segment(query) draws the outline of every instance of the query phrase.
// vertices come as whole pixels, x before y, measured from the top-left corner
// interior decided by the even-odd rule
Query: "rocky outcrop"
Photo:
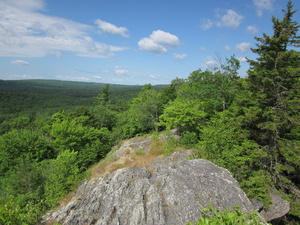
[[[152,137],[150,136],[151,137],[142,138],[138,137],[130,139],[131,140],[124,141],[121,145],[118,150],[112,153],[115,157],[120,158],[125,155],[127,155],[134,152],[139,150],[145,153],[145,154],[149,154],[149,152],[151,145]]]
[[[65,224],[95,224],[99,225],[130,224],[154,224],[158,225],[163,224],[173,224],[179,225],[197,221],[201,207],[206,207],[208,203],[212,203],[214,207],[223,209],[228,207],[232,209],[234,205],[239,205],[242,210],[251,212],[253,208],[251,203],[239,186],[237,182],[227,170],[219,167],[209,161],[201,159],[193,160],[188,160],[186,154],[182,153],[175,153],[171,156],[167,157],[158,157],[152,164],[136,167],[131,167],[123,168],[111,173],[104,174],[83,182],[74,195],[73,199],[66,205],[53,212],[48,213],[45,218],[45,223],[55,221]]]
[[[252,204],[255,211],[259,212],[260,215],[265,221],[270,222],[277,224],[275,221],[286,215],[290,210],[290,203],[282,198],[280,195],[275,193],[277,191],[273,190],[270,195],[272,203],[268,208],[264,208],[263,203],[260,201],[256,199],[252,199],[250,200]]]
[[[272,204],[271,205],[268,209],[263,209],[260,213],[261,216],[268,222],[282,217],[287,214],[290,210],[290,204],[280,196],[274,193],[271,193]]]

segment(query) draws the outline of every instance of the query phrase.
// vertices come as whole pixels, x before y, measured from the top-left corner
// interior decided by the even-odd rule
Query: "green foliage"
[[[202,157],[212,161],[218,165],[226,168],[233,173],[234,177],[240,182],[241,186],[250,198],[257,198],[261,200],[265,203],[269,203],[270,199],[268,193],[268,189],[271,182],[269,178],[268,173],[264,172],[260,159],[267,156],[254,141],[249,140],[250,134],[247,130],[243,128],[241,122],[245,120],[245,116],[238,116],[234,110],[231,111],[227,110],[223,112],[218,113],[216,117],[211,119],[209,123],[202,129],[198,148],[195,149],[195,155],[201,158]]]
[[[36,224],[41,213],[53,206],[79,183],[85,171],[88,167],[105,156],[112,146],[112,129],[116,128],[117,114],[121,115],[124,110],[128,109],[126,101],[135,97],[142,88],[138,86],[106,85],[100,85],[101,91],[97,105],[92,106],[92,101],[99,90],[99,86],[95,84],[89,84],[73,82],[43,81],[25,81],[7,82],[0,81],[1,90],[0,97],[0,224]],[[148,118],[143,115],[149,108],[138,107],[139,102],[145,101],[153,106],[152,102],[159,99],[157,89],[161,89],[166,86],[155,87],[155,91],[149,84],[143,90],[133,108],[134,115],[138,115],[139,122],[134,124],[140,127],[146,125],[145,130],[155,127],[154,121],[148,125]],[[168,96],[165,92],[164,101],[168,101]],[[65,110],[58,111],[60,106],[64,106]],[[21,117],[16,114],[2,114],[5,113],[20,113]],[[18,89],[12,88],[18,85]],[[12,105],[17,107],[13,109]],[[149,98],[148,94],[152,94]]]
[[[201,217],[199,221],[195,223],[189,223],[186,225],[220,225],[218,224],[227,225],[245,225],[243,224],[255,225],[266,224],[263,220],[262,221],[256,212],[251,213],[247,212],[244,212],[239,209],[239,206],[234,206],[234,210],[226,209],[222,211],[222,210],[218,209],[214,209],[211,204],[206,208],[205,207],[201,213]]]
[[[110,105],[111,100],[112,92],[109,84],[106,84],[100,91],[100,93],[96,99],[98,103],[99,104],[103,104],[103,105],[108,107],[109,103]]]
[[[94,124],[97,128],[101,128],[105,127],[111,130],[115,127],[117,120],[117,112],[105,106],[100,104],[101,105],[97,105],[94,109],[95,120],[96,120]]]
[[[21,129],[26,128],[30,125],[30,121],[31,122],[29,117],[25,117],[21,116],[10,120],[3,121],[0,125],[0,134],[3,134],[14,129]]]
[[[88,120],[91,119],[87,116],[82,116],[71,118],[67,116],[63,113],[58,113],[53,116],[54,119],[50,133],[50,134],[54,139],[52,142],[56,149],[62,152],[67,149],[73,150],[79,153],[78,154],[79,166],[84,167],[90,165],[101,158],[106,155],[110,148],[110,135],[108,129],[104,127],[100,129],[95,128],[87,125],[89,124]]]
[[[71,190],[74,186],[75,182],[79,179],[80,175],[78,165],[78,153],[73,151],[65,150],[55,159],[48,160],[43,163],[43,167],[45,168],[44,172],[44,176],[46,180],[45,183],[45,201],[48,205],[53,206]]]
[[[42,137],[37,133],[30,130],[21,129],[19,130],[13,130],[6,133],[0,136],[0,173],[4,173],[6,171],[10,169],[8,168],[14,167],[16,163],[16,159],[18,159],[21,157],[29,158],[30,160],[41,161],[41,160],[54,157],[56,154],[55,150],[53,149],[48,141]]]
[[[145,151],[144,153],[142,150],[138,150],[133,153],[136,155],[145,155]]]
[[[29,203],[23,208],[21,208],[18,204],[17,205],[13,196],[9,196],[7,197],[1,197],[0,200],[0,224],[7,225],[25,225],[36,224],[38,221],[40,212],[36,210],[36,209],[33,205]]]
[[[28,121],[26,117],[17,118],[7,122],[9,126],[6,132],[0,136],[0,200],[0,207],[5,219],[5,224],[35,224],[38,220],[39,215],[51,207],[57,204],[60,199],[73,188],[81,178],[83,173],[89,165],[104,157],[112,145],[110,132],[106,127],[98,128],[96,117],[85,107],[81,107],[68,114],[61,112],[55,113],[51,118],[41,114],[30,122],[30,127],[26,126]],[[5,201],[11,195],[13,199],[12,204],[7,208]],[[31,220],[27,216],[31,215]]]
[[[84,124],[88,118],[84,116],[80,116],[73,119],[69,118],[70,117],[65,117],[61,119],[57,119],[53,122],[52,127],[50,134],[54,139],[53,143],[57,148],[64,149],[73,149],[79,151],[81,147],[88,143],[91,140],[95,140],[97,137],[97,131],[94,127],[85,126]],[[54,115],[55,118],[58,115]]]
[[[13,198],[11,195],[10,197],[5,204],[0,205],[0,224],[6,225],[23,224],[29,224],[27,223],[26,223],[26,219],[25,215],[21,213],[21,211],[20,207],[13,202]]]
[[[126,138],[136,136],[134,135],[142,134],[153,131],[158,131],[158,126],[157,122],[159,121],[159,117],[162,113],[163,109],[163,100],[160,98],[161,94],[154,90],[150,84],[143,87],[137,98],[134,98],[128,110],[118,116],[118,123],[116,126],[118,130],[122,133],[122,138]]]
[[[266,171],[269,173],[275,187],[293,198],[299,198],[300,194],[300,184],[299,175],[300,171],[299,160],[300,151],[299,146],[300,106],[300,82],[299,78],[300,60],[300,52],[295,49],[300,46],[300,36],[296,36],[299,28],[298,21],[293,21],[292,18],[296,11],[292,10],[293,6],[290,0],[285,11],[283,19],[272,18],[274,33],[270,36],[264,33],[262,38],[255,38],[259,43],[252,51],[258,54],[257,60],[249,60],[251,66],[248,72],[249,76],[247,80],[249,89],[252,93],[251,104],[257,108],[256,116],[251,118],[247,124],[251,133],[251,139],[257,143],[262,151],[267,155],[261,161]],[[291,213],[296,212],[292,208]],[[295,215],[300,216],[297,212]]]
[[[0,194],[5,195],[10,195],[15,196],[15,202],[22,207],[25,207],[28,202],[33,202],[37,203],[41,200],[44,193],[44,178],[42,175],[42,169],[38,163],[27,158],[20,158],[16,160],[17,164],[7,172],[0,182],[0,186],[3,192]]]
[[[189,148],[191,148],[197,144],[199,140],[198,137],[197,133],[188,131],[185,131],[182,135],[180,139],[180,144],[181,144],[186,147]]]
[[[177,96],[177,91],[175,85],[172,84],[168,87],[163,89],[159,92],[159,96],[160,100],[162,103],[164,105],[171,101],[173,101]]]
[[[160,121],[158,125],[167,127],[167,129],[178,128],[181,133],[187,131],[199,134],[202,128],[209,119],[210,117],[214,116],[216,112],[225,110],[230,106],[235,96],[240,89],[240,85],[238,81],[237,71],[239,68],[239,62],[233,55],[231,58],[226,60],[227,63],[214,71],[204,71],[198,70],[191,73],[187,80],[184,81],[180,80],[174,80],[171,86],[176,92],[176,99],[166,104],[163,114],[160,117]]]
[[[221,65],[221,68],[217,69],[213,72],[214,71],[200,71],[202,70],[193,71],[188,78],[187,82],[182,85],[178,91],[178,97],[182,100],[186,99],[195,100],[202,102],[207,102],[209,106],[206,111],[207,113],[212,114],[216,111],[221,111],[227,109],[230,105],[234,98],[236,93],[239,91],[239,86],[237,72],[240,66],[238,61],[233,55],[231,58],[226,60],[228,62],[224,65]]]
[[[107,84],[101,89],[99,94],[96,98],[96,103],[97,103],[94,109],[94,113],[96,121],[94,122],[98,125],[95,126],[99,128],[107,127],[110,131],[115,126],[116,122],[116,114],[117,114],[111,101],[113,94],[111,90],[110,85]]]
[[[182,101],[177,99],[172,102],[164,108],[164,113],[160,117],[160,123],[157,123],[161,126],[165,126],[167,129],[178,128],[180,132],[188,131],[191,132],[195,132],[199,133],[203,125],[207,118],[207,113],[204,111],[206,107],[206,102],[192,101],[193,100],[187,101]]]
[[[104,88],[108,84],[81,82],[64,81],[54,80],[22,80],[8,81],[0,80],[0,122],[22,115],[28,116],[37,112],[45,114],[52,114],[60,110],[70,111],[79,106],[93,106],[95,98],[98,94],[100,89]],[[112,85],[108,85],[112,93],[110,101],[113,103],[118,103],[115,108],[120,108],[125,103],[130,101],[137,96],[143,86],[131,85]],[[168,85],[158,85],[153,87],[157,90],[164,89]]]

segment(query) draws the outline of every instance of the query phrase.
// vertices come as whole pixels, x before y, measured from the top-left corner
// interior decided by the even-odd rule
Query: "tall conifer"
[[[300,174],[300,96],[300,52],[296,50],[300,45],[300,38],[297,34],[299,27],[298,22],[293,20],[292,17],[297,12],[293,8],[292,0],[287,3],[287,9],[283,11],[285,16],[281,20],[275,17],[272,18],[273,26],[273,35],[270,36],[264,33],[262,37],[254,38],[260,43],[251,50],[259,56],[256,60],[248,60],[250,64],[250,68],[248,71],[248,80],[249,88],[260,112],[258,117],[250,123],[252,137],[269,156],[262,160],[262,164],[269,172],[276,188],[282,190],[298,199],[300,198]],[[298,213],[293,213],[300,216],[300,210]]]

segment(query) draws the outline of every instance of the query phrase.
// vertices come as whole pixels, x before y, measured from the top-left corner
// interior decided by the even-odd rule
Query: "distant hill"
[[[0,122],[6,118],[12,117],[17,114],[27,114],[46,111],[57,111],[57,110],[73,108],[79,106],[91,106],[94,101],[94,97],[96,97],[101,89],[106,84],[102,83],[83,82],[52,80],[0,80]],[[113,101],[124,101],[126,102],[137,96],[142,87],[138,85],[126,85],[110,84],[110,87],[113,93]],[[168,85],[158,85],[153,88],[158,89],[166,87]]]

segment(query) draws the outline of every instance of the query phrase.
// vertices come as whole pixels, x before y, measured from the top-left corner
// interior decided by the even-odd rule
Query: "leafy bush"
[[[226,209],[222,211],[223,210],[217,209],[213,209],[211,204],[210,203],[206,209],[205,207],[201,213],[201,217],[198,222],[194,223],[194,225],[220,225],[218,224],[227,225],[244,225],[246,224],[251,225],[268,224],[259,218],[259,217],[257,213],[253,212],[254,213],[242,212],[239,208],[239,206],[235,206],[234,210]],[[186,225],[193,225],[193,223],[189,223]]]
[[[55,150],[51,147],[49,142],[44,138],[37,133],[30,130],[21,129],[19,130],[13,130],[6,133],[0,136],[0,173],[3,173],[15,166],[17,163],[16,159],[24,157],[34,161],[41,161],[49,158],[53,158],[56,154]]]
[[[36,224],[38,221],[40,212],[37,207],[34,207],[34,205],[29,203],[25,206],[27,207],[21,208],[18,204],[17,205],[13,196],[8,196],[6,197],[1,197],[0,200],[0,224],[7,225],[15,225],[20,224],[25,225]]]
[[[195,132],[191,132],[187,131],[183,133],[181,138],[180,139],[180,143],[184,146],[185,146],[189,148],[193,147],[194,145],[198,143],[198,136]]]
[[[46,179],[45,190],[45,200],[48,205],[51,206],[55,205],[58,201],[72,189],[76,181],[78,181],[80,177],[78,165],[77,161],[78,159],[78,153],[73,151],[66,150],[59,155],[56,159],[52,159],[45,162],[45,169],[46,167],[45,174]]]

